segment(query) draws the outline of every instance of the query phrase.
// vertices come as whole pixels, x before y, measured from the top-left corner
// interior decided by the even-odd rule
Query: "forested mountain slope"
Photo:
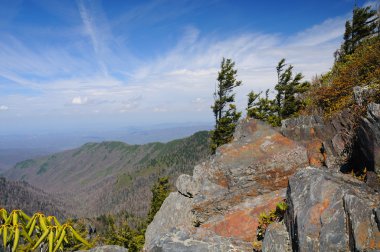
[[[169,176],[174,179],[181,173],[191,173],[193,166],[209,155],[208,138],[208,132],[203,131],[186,138],[172,141],[167,143],[153,143],[142,145],[130,145],[120,142],[88,143],[79,148],[36,159],[20,162],[4,174],[9,179],[26,181],[32,185],[52,194],[58,195],[63,198],[66,204],[74,206],[70,209],[72,215],[84,216],[88,217],[110,212],[117,212],[123,209],[141,216],[145,215],[149,205],[151,194],[150,189],[154,181],[160,176]]]
[[[42,211],[48,215],[54,215],[60,218],[65,215],[64,205],[60,199],[55,198],[51,195],[46,193],[41,190],[34,187],[30,185],[24,181],[7,181],[4,177],[0,177],[0,208],[4,208],[9,211],[16,209],[24,209],[27,214],[32,214],[38,211]]]

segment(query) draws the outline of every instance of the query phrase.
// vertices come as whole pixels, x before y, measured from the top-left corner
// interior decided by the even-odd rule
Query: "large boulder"
[[[380,104],[369,102],[374,93],[373,89],[366,87],[358,87],[354,87],[354,100],[356,104],[356,109],[346,109],[328,120],[323,120],[320,116],[314,115],[291,118],[282,121],[281,131],[283,135],[303,145],[307,150],[310,165],[316,167],[321,167],[326,166],[331,169],[348,173],[352,171],[359,173],[366,169],[368,173],[366,177],[367,184],[378,191],[380,191],[380,183],[379,179],[380,173]],[[361,115],[361,110],[366,110],[365,114]]]
[[[89,250],[86,250],[86,251],[87,252],[128,252],[128,248],[127,250],[126,248],[114,245],[104,245],[106,246],[101,246],[93,248]],[[85,251],[83,250],[79,251],[76,252],[85,252]]]
[[[193,233],[188,232],[183,230],[173,229],[170,233],[166,234],[153,244],[153,246],[147,251],[156,252],[209,252],[240,251],[252,251],[252,247],[250,243],[246,243],[226,237],[218,236],[206,230],[200,229]]]
[[[307,166],[308,164],[306,149],[302,146],[284,136],[267,124],[261,121],[255,120],[242,120],[238,126],[233,141],[218,148],[215,155],[209,161],[195,167],[193,174],[193,178],[199,186],[198,192],[194,194],[194,211],[198,222],[203,223],[207,221],[212,216],[224,214],[230,208],[243,202],[246,198],[253,197],[273,192],[286,187],[288,182],[288,177],[293,174],[299,169]]]
[[[184,196],[177,192],[173,192],[168,196],[155,216],[151,224],[147,228],[145,235],[145,250],[151,251],[156,244],[160,243],[161,238],[170,233],[175,229],[181,229],[187,231],[191,231],[194,227],[193,226],[194,219],[191,211],[192,207],[193,199]]]
[[[355,134],[354,124],[355,116],[348,108],[329,120],[325,120],[321,117],[317,115],[303,116],[282,120],[281,132],[283,135],[301,144],[306,148],[310,165],[317,167],[327,166],[332,169],[335,169],[345,164],[351,153],[347,152],[347,150],[352,144]]]
[[[292,250],[290,243],[289,237],[289,233],[287,231],[286,227],[283,222],[275,222],[271,224],[270,224],[267,229],[265,233],[265,235],[262,246],[262,251],[265,252],[291,252]]]
[[[380,177],[380,104],[370,103],[367,107],[367,111],[366,116],[362,117],[358,131],[358,146],[360,154],[360,160],[362,160],[362,166],[367,168],[367,170],[376,172]]]
[[[298,172],[290,178],[287,193],[287,201],[289,205],[285,218],[292,242],[293,251],[380,251],[380,240],[379,219],[378,212],[380,200],[380,195],[367,186],[366,184],[356,179],[351,176],[327,170],[323,170],[309,167]]]
[[[284,136],[266,123],[255,120],[242,120],[238,125],[232,142],[218,148],[215,155],[209,160],[198,165],[194,169],[193,176],[181,175],[178,179],[176,185],[178,192],[170,194],[148,228],[146,234],[146,240],[144,248],[147,251],[253,251],[252,243],[256,238],[256,231],[260,213],[272,211],[278,202],[284,199],[289,177],[299,169],[308,166],[307,149]]]
[[[247,197],[239,204],[234,205],[221,215],[222,214],[215,215],[202,224],[201,228],[207,229],[220,236],[233,238],[239,240],[247,242],[251,242],[256,240],[257,234],[256,230],[259,224],[258,222],[261,213],[270,211],[276,208],[277,203],[285,200],[286,188],[254,197]]]

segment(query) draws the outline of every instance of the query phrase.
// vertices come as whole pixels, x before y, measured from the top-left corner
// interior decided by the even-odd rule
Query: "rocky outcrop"
[[[239,123],[232,142],[217,149],[216,154],[209,160],[199,165],[194,168],[193,176],[181,175],[178,179],[176,184],[178,192],[170,194],[148,228],[146,234],[145,250],[150,251],[252,251],[252,243],[256,238],[256,231],[260,213],[273,210],[278,202],[284,199],[288,178],[298,170],[308,165],[307,151],[304,147],[291,140],[263,122],[255,120],[244,120]]]
[[[358,131],[358,144],[360,159],[362,162],[362,166],[367,168],[367,170],[376,172],[380,177],[380,104],[370,103],[367,107],[367,111],[366,116],[362,117]]]
[[[331,171],[312,168],[309,168],[298,171],[295,175],[290,178],[287,193],[287,200],[289,207],[285,219],[291,238],[293,251],[380,251],[380,235],[378,213],[380,199],[380,195],[367,186],[366,184],[356,179],[351,176]]]
[[[150,251],[157,244],[162,243],[161,239],[167,234],[172,232],[175,229],[181,229],[189,233],[193,228],[194,219],[193,215],[191,211],[192,209],[193,199],[184,196],[177,192],[172,192],[164,202],[160,209],[155,216],[153,222],[148,227],[145,234],[146,240],[146,244],[145,248]]]
[[[128,248],[127,250],[126,248],[114,245],[105,245],[107,246],[102,246],[93,248],[89,250],[86,250],[86,252],[128,252]],[[85,252],[83,251],[76,251],[79,252]]]
[[[353,89],[353,94],[356,105],[357,104],[360,106],[365,106],[368,101],[376,94],[374,91],[374,89],[368,86],[355,86]]]
[[[301,144],[306,148],[310,165],[317,167],[325,166],[334,169],[346,163],[349,158],[351,153],[347,151],[352,145],[355,134],[354,123],[355,119],[353,114],[348,109],[343,111],[338,115],[328,121],[324,121],[319,115],[302,116],[295,118],[290,118],[282,121],[281,133],[285,136]]]
[[[262,246],[262,251],[265,252],[291,252],[292,250],[289,238],[289,234],[287,231],[286,227],[283,222],[279,223],[276,222],[269,225],[266,231],[264,239]]]
[[[231,143],[224,145],[217,149],[215,156],[209,161],[195,167],[193,173],[194,187],[198,189],[194,196],[194,212],[198,222],[203,223],[207,222],[211,217],[218,215],[222,215],[232,207],[244,202],[244,200],[250,197],[254,197],[275,191],[286,187],[288,182],[288,177],[293,174],[297,170],[308,165],[307,155],[304,147],[285,137],[264,122],[253,120],[243,121],[238,125],[234,139]]]
[[[238,125],[232,142],[218,148],[214,156],[194,168],[193,175],[181,175],[176,182],[177,192],[171,193],[147,229],[144,250],[149,251],[252,251],[256,240],[260,213],[275,209],[277,203],[285,199],[288,205],[283,223],[271,223],[266,231],[262,246],[262,251],[380,251],[380,196],[379,192],[380,136],[380,104],[365,103],[367,92],[357,89],[355,98],[361,107],[367,106],[367,114],[361,117],[347,109],[327,122],[315,115],[288,119],[283,121],[280,132],[264,123],[256,120],[243,120]],[[351,170],[357,165],[362,172],[367,167],[366,183],[359,180],[350,174],[341,173],[348,165]]]
[[[366,87],[354,87],[354,100],[357,105],[367,112],[363,115],[358,117],[359,110],[356,112],[346,109],[339,114],[328,120],[323,120],[320,116],[314,115],[291,118],[282,121],[281,133],[285,136],[303,145],[307,150],[310,165],[317,167],[326,166],[332,169],[345,171],[347,166],[349,170],[356,169],[363,170],[365,168],[380,175],[380,104],[373,103],[368,103],[368,98],[373,96],[373,89]]]

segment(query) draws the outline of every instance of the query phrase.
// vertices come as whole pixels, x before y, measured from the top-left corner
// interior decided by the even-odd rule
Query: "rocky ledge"
[[[152,222],[147,228],[145,250],[150,251],[252,251],[252,243],[256,238],[256,232],[260,213],[274,209],[277,203],[285,198],[288,181],[288,177],[309,164],[306,149],[301,145],[283,135],[263,122],[255,120],[245,120],[238,125],[232,142],[219,148],[212,158],[194,168],[193,176],[181,175],[176,182],[178,192],[171,193],[164,203]]]
[[[285,219],[287,230],[289,230],[293,251],[380,251],[380,223],[379,219],[380,203],[380,195],[364,183],[348,175],[332,171],[313,168],[309,167],[298,172],[290,178],[287,190],[287,202],[289,206]]]
[[[349,111],[329,122],[325,122],[317,116],[295,118],[284,121],[281,129],[277,130],[260,121],[254,120],[244,120],[239,123],[232,142],[218,148],[215,154],[208,161],[194,167],[193,176],[181,174],[176,183],[177,191],[170,194],[146,231],[144,251],[253,251],[253,243],[257,241],[257,231],[260,213],[267,213],[275,208],[277,203],[285,199],[289,205],[283,222],[271,224],[268,228],[262,244],[263,251],[380,251],[380,242],[379,173],[380,105],[368,104],[367,115],[360,119],[358,127],[353,127]],[[339,171],[355,157],[355,164],[364,165],[367,169],[367,181],[363,182],[349,174],[343,174]],[[352,151],[347,153],[347,147],[352,147]]]

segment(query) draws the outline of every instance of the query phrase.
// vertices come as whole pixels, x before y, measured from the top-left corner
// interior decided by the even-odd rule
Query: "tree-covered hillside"
[[[89,217],[111,212],[115,213],[124,210],[139,216],[145,216],[149,207],[151,195],[150,189],[154,181],[160,176],[169,176],[172,182],[180,173],[192,173],[193,167],[209,155],[208,140],[209,136],[208,132],[203,131],[186,138],[172,141],[167,143],[153,143],[142,145],[130,145],[120,142],[88,143],[77,149],[67,151],[37,159],[27,160],[16,164],[14,168],[6,172],[5,176],[12,180],[23,180],[54,195],[58,195],[64,199],[66,204],[74,206],[70,209],[72,215],[84,216]]]
[[[33,214],[34,212],[41,211],[46,213],[50,215],[54,215],[61,218],[65,215],[65,208],[68,206],[64,206],[61,199],[53,197],[52,195],[46,193],[40,189],[35,188],[24,181],[7,181],[4,177],[0,177],[0,208],[4,208],[8,211],[15,209],[24,209],[27,214]]]

